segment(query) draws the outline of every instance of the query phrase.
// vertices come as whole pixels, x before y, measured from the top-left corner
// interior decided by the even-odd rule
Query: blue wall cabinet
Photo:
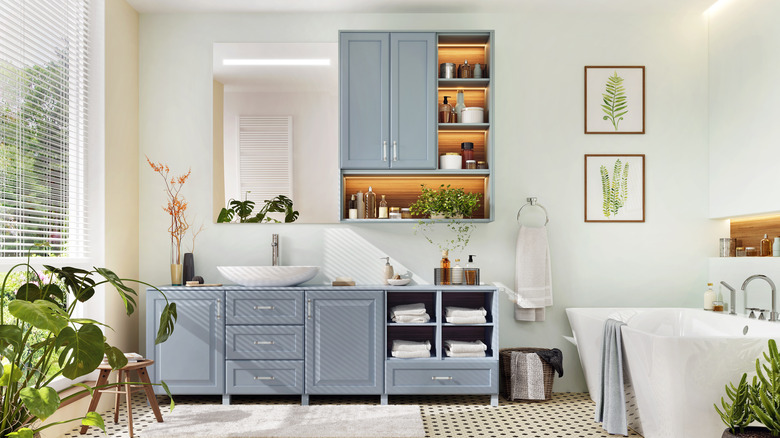
[[[437,164],[436,126],[437,108],[436,69],[437,58],[435,33],[385,33],[343,32],[340,36],[340,123],[341,169],[435,169]]]
[[[164,380],[173,394],[223,394],[225,389],[225,357],[224,290],[201,290],[180,288],[183,290],[166,289],[166,294],[169,300],[176,303],[178,316],[172,336],[165,343],[154,345],[154,339],[159,326],[159,319],[165,305],[165,299],[156,291],[152,289],[147,290],[147,315],[146,356],[156,362],[150,369],[152,383],[157,383]],[[166,393],[160,387],[154,386],[155,391],[158,395]]]
[[[306,296],[307,315],[306,324],[306,372],[306,394],[381,394],[383,390],[383,374],[384,352],[382,341],[384,337],[384,303],[382,291],[307,291]]]

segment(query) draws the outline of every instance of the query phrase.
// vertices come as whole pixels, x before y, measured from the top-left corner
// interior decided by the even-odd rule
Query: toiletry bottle
[[[389,257],[380,257],[380,259],[385,259],[386,263],[384,267],[383,277],[383,281],[385,285],[389,284],[388,280],[394,277],[394,270],[392,265],[390,265],[389,261]]]
[[[715,301],[716,297],[715,293],[712,288],[713,284],[712,283],[708,283],[708,288],[704,295],[704,310],[713,310],[713,302]]]
[[[455,122],[462,123],[462,111],[465,106],[464,101],[464,95],[463,90],[458,90],[457,93],[456,104],[454,108],[456,114],[456,118]]]
[[[357,204],[356,197],[353,193],[350,200],[348,205],[349,209],[348,214],[349,219],[357,219]]]
[[[379,204],[378,213],[378,218],[381,219],[387,219],[388,217],[388,207],[387,202],[385,198],[386,195],[381,195],[381,199]]]
[[[772,242],[768,237],[766,233],[763,238],[760,242],[760,248],[759,255],[763,257],[764,256],[771,256],[772,254]]]
[[[780,237],[775,237],[774,240],[772,248],[774,257],[780,257]]]
[[[467,169],[467,161],[474,161],[474,155],[473,142],[462,142],[461,145],[461,169]]]
[[[366,210],[365,219],[376,219],[377,217],[376,194],[372,191],[372,187],[370,186],[366,195]]]
[[[464,64],[459,65],[459,77],[462,78],[471,78],[472,76],[471,66],[468,63],[468,59],[464,60]]]
[[[464,277],[466,285],[477,285],[477,269],[474,263],[474,259],[475,255],[469,255],[468,263],[466,265],[464,271]]]
[[[451,105],[447,102],[450,96],[444,96],[443,103],[439,105],[439,123],[451,123],[455,122],[451,119],[453,109]]]
[[[460,259],[454,259],[455,264],[451,269],[451,284],[455,285],[459,285],[463,283],[464,275],[464,268],[459,265]]]
[[[440,262],[441,274],[441,278],[440,285],[450,285],[450,262],[448,258],[448,250],[442,250],[442,258]]]
[[[364,219],[365,217],[365,204],[364,197],[362,191],[358,191],[355,196],[356,196],[357,204],[357,218],[360,219]]]
[[[481,65],[479,63],[475,63],[473,69],[473,78],[481,78],[483,77],[483,73]]]

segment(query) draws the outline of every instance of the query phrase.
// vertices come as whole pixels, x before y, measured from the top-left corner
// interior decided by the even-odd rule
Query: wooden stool
[[[124,384],[116,386],[116,389],[106,388],[99,388],[94,390],[93,396],[87,412],[92,412],[96,410],[102,393],[111,393],[116,394],[115,401],[114,424],[118,423],[120,395],[125,394],[127,407],[129,434],[133,438],[132,411],[132,403],[131,399],[132,393],[141,389],[145,391],[149,403],[155,415],[157,422],[164,422],[146,369],[155,362],[152,360],[144,359],[137,362],[131,362],[119,370],[117,383],[124,382]],[[100,373],[95,387],[99,387],[108,384],[108,379],[112,369],[109,364],[103,364],[98,367]],[[130,384],[130,371],[136,371],[140,382],[145,383],[142,385],[134,385]],[[85,434],[89,426],[85,425],[81,427],[80,433]],[[120,389],[124,386],[124,390]]]

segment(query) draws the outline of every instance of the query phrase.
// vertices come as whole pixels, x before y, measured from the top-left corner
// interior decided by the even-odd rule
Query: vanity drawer
[[[391,394],[496,394],[498,390],[498,362],[494,360],[479,360],[443,361],[409,359],[405,361],[401,360],[386,361],[386,393]]]
[[[304,324],[304,316],[303,291],[293,291],[244,290],[240,291],[227,291],[226,296],[226,324]]]
[[[226,394],[303,394],[304,370],[303,361],[226,361]]]
[[[226,327],[226,359],[304,359],[304,326],[244,326],[232,325]]]

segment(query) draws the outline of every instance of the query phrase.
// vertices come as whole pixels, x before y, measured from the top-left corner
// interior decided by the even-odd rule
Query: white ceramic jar
[[[462,162],[461,161],[462,159],[460,154],[456,153],[447,153],[440,156],[439,169],[461,169]]]
[[[462,123],[484,123],[484,111],[482,107],[465,107],[462,111]]]

